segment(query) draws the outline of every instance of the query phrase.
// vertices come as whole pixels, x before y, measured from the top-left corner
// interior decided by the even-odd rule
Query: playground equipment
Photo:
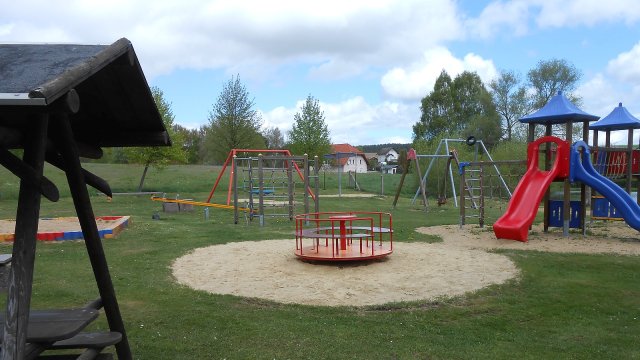
[[[555,96],[553,96],[545,106],[533,113],[523,117],[520,121],[528,124],[528,143],[533,142],[536,131],[536,125],[545,125],[545,136],[550,136],[554,125],[565,125],[566,144],[573,143],[573,124],[582,123],[582,140],[588,143],[589,135],[589,123],[598,120],[599,117],[587,113],[578,108],[560,92]],[[543,203],[544,219],[543,228],[546,233],[550,226],[562,227],[564,236],[568,236],[570,227],[582,229],[583,234],[587,234],[585,225],[587,196],[586,184],[580,183],[580,200],[574,203],[571,202],[571,182],[565,177],[562,189],[563,194],[562,199],[551,199],[550,191],[545,191]],[[541,151],[544,157],[544,170],[549,170],[552,157],[551,143],[547,143],[545,149]],[[558,204],[554,210],[553,204]],[[555,214],[556,218],[551,217]],[[575,210],[571,209],[573,205]]]
[[[230,205],[232,189],[232,184],[236,174],[236,169],[232,162],[233,158],[243,154],[278,154],[284,157],[290,157],[292,156],[289,150],[261,149],[232,149],[229,153],[223,165],[222,171],[220,172],[208,197],[206,202],[210,202],[220,181],[230,163],[232,167],[229,177],[229,183],[227,195],[226,205]],[[304,179],[304,177],[296,163],[292,163],[300,179]],[[315,195],[310,192],[311,196],[315,197]]]
[[[393,235],[391,214],[378,212],[317,212],[295,216],[296,228],[295,232],[296,242],[295,255],[302,259],[327,262],[346,261],[357,261],[377,259],[387,256],[393,252]]]
[[[583,141],[579,141],[569,148],[567,142],[555,137],[547,136],[537,140],[528,147],[528,168],[527,172],[517,187],[505,213],[493,226],[496,237],[521,241],[526,241],[529,229],[538,211],[538,204],[552,181],[567,179],[572,182],[580,182],[589,186],[600,193],[616,208],[623,219],[633,228],[640,231],[640,207],[637,203],[626,191],[611,180],[597,172],[591,161],[589,146]],[[558,145],[556,159],[551,170],[539,170],[538,165],[538,154],[540,143],[554,142]]]
[[[538,211],[539,204],[552,181],[566,179],[569,174],[569,146],[567,142],[553,136],[545,136],[529,144],[527,151],[527,171],[515,190],[504,215],[493,224],[493,229],[497,238],[526,241],[529,228],[533,222]],[[539,170],[539,149],[541,144],[552,142],[557,145],[555,162],[550,170]]]
[[[206,202],[210,203],[217,187],[228,166],[231,168],[228,187],[226,205],[229,207],[233,198],[234,220],[238,224],[238,212],[246,209],[251,218],[258,216],[262,225],[265,217],[287,217],[292,221],[295,213],[296,204],[303,203],[305,213],[309,212],[310,200],[314,201],[315,210],[318,211],[319,205],[317,194],[319,189],[319,162],[317,157],[314,158],[312,167],[307,156],[292,156],[288,150],[274,150],[232,149],[229,154]],[[293,173],[296,172],[303,185],[303,190],[297,193]],[[240,199],[240,193],[246,194],[246,198]],[[310,180],[314,179],[312,191]],[[309,171],[313,167],[313,176]],[[247,156],[250,154],[257,154],[257,156]],[[247,205],[239,206],[240,202]],[[270,154],[266,157],[263,153]]]
[[[578,141],[572,146],[571,151],[570,179],[572,182],[577,181],[581,181],[600,193],[615,207],[620,215],[630,227],[640,231],[640,207],[636,201],[622,188],[608,178],[600,174],[593,166],[591,160],[589,147],[584,141]]]
[[[486,213],[485,209],[493,207],[503,207],[503,204],[509,201],[512,195],[511,191],[505,191],[501,180],[504,180],[509,190],[513,189],[524,174],[527,160],[504,160],[502,161],[493,161],[463,162],[459,164],[460,186],[460,201],[459,206],[460,218],[459,223],[461,227],[466,224],[467,219],[473,218],[477,218],[479,226],[483,227],[486,222]],[[477,176],[477,189],[468,189],[469,183],[466,178],[468,171]],[[502,170],[499,177],[493,170],[495,166]],[[494,180],[498,178],[498,183]]]
[[[594,137],[592,152],[595,158],[594,167],[600,174],[618,183],[624,183],[624,187],[627,193],[631,193],[632,182],[634,177],[638,177],[640,171],[639,167],[640,159],[640,150],[633,150],[633,131],[640,128],[640,120],[631,115],[620,102],[607,116],[590,125],[589,129],[594,131]],[[591,195],[592,213],[592,219],[611,220],[619,220],[623,219],[616,208],[601,195],[594,191]],[[627,130],[628,134],[626,147],[611,147],[611,131],[620,131]],[[600,131],[605,131],[605,142],[604,147],[599,146],[598,137]],[[640,190],[640,181],[638,181],[636,191]]]
[[[167,198],[166,195],[161,197],[153,195],[151,198],[152,201],[156,201],[164,203],[170,203],[182,205],[201,206],[207,208],[217,208],[231,210],[235,210],[236,207],[234,205],[214,204],[216,203],[201,202],[185,199],[181,199],[173,198],[175,199]],[[250,208],[238,207],[237,211],[248,213],[252,211]]]
[[[421,179],[421,187],[417,189],[411,203],[414,203],[420,193],[425,191],[423,187],[426,183],[429,175],[434,168],[435,160],[442,159],[446,159],[447,163],[445,167],[446,174],[443,176],[448,176],[450,181],[452,196],[454,200],[454,206],[458,207],[456,188],[451,164],[455,163],[457,168],[461,162],[457,151],[449,145],[452,143],[463,143],[474,148],[474,154],[473,161],[477,162],[480,155],[486,156],[487,159],[492,162],[493,160],[490,154],[482,141],[471,136],[465,140],[461,139],[442,139],[433,154],[417,154],[415,155],[418,160],[423,159],[429,159],[429,164],[424,174]],[[469,196],[469,200],[476,206],[477,193],[479,190],[478,181],[479,183],[479,174],[475,171],[468,171],[466,177],[464,189],[466,189]],[[511,193],[500,172],[497,166],[493,165],[494,169],[502,185],[507,193]],[[446,182],[443,182],[442,191],[439,191],[438,198],[446,198]]]

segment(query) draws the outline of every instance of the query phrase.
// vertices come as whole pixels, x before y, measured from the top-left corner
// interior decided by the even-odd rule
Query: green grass
[[[258,299],[209,294],[176,285],[169,268],[174,259],[198,247],[227,242],[291,237],[293,224],[287,220],[268,219],[264,228],[255,223],[233,225],[231,212],[215,209],[207,221],[198,207],[193,213],[160,214],[162,220],[152,220],[151,215],[160,209],[160,204],[149,200],[148,196],[115,196],[110,203],[102,196],[95,195],[92,199],[96,215],[132,215],[132,225],[116,238],[103,242],[135,359],[445,359],[468,358],[506,359],[519,358],[640,358],[637,338],[640,333],[640,262],[633,256],[563,254],[509,250],[500,252],[513,260],[521,272],[519,279],[460,297],[366,307],[330,307],[286,305]],[[98,296],[83,242],[65,242],[54,244],[38,244],[32,305],[36,308],[79,306]],[[360,198],[321,198],[321,211],[359,210],[388,211],[393,214],[396,241],[440,241],[436,238],[415,233],[415,227],[458,223],[458,212],[451,202],[441,208],[432,204],[426,214],[419,204],[411,205],[412,189],[404,193],[395,209],[391,208],[393,188],[386,197]],[[156,190],[201,200],[206,198],[219,169],[203,166],[181,166],[150,172],[145,190]],[[141,167],[120,165],[86,164],[87,168],[106,178],[117,192],[134,191],[141,173]],[[9,174],[0,172],[0,218],[14,218],[18,182]],[[73,216],[68,190],[61,189],[63,196],[59,203],[42,202],[41,216]],[[357,177],[362,187],[379,183],[379,173]],[[327,174],[327,189],[321,193],[337,193],[335,174]],[[58,184],[65,183],[60,172],[47,168],[47,174]],[[11,252],[10,244],[1,244],[0,252]],[[103,318],[94,326],[107,327]]]

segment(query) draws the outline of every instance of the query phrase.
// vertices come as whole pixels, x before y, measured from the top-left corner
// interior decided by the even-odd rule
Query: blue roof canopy
[[[547,125],[552,124],[560,124],[570,122],[596,121],[600,118],[594,115],[588,114],[577,107],[572,103],[559,91],[557,95],[551,98],[547,104],[536,112],[525,116],[519,119],[523,123],[543,124]]]
[[[639,129],[640,127],[640,120],[631,115],[626,108],[622,106],[622,103],[619,103],[618,107],[615,107],[612,112],[603,118],[592,124],[590,124],[589,129],[603,131],[609,130],[610,131],[618,130]]]

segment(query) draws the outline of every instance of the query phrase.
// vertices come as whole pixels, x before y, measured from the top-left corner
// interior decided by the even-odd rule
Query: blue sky
[[[248,0],[207,1],[201,0],[161,0],[65,1],[66,7],[54,1],[27,0],[4,4],[0,17],[0,42],[109,44],[124,36],[132,41],[149,84],[162,89],[174,112],[177,123],[192,128],[206,123],[209,113],[224,83],[238,73],[262,115],[264,126],[276,126],[285,134],[291,127],[294,115],[309,94],[320,100],[333,142],[357,145],[411,141],[412,126],[419,118],[420,99],[428,94],[442,68],[454,76],[465,70],[476,71],[487,84],[501,70],[515,70],[523,76],[541,60],[566,59],[583,73],[577,92],[583,99],[583,110],[604,117],[621,101],[633,115],[640,116],[640,6],[633,0],[521,0],[517,1],[387,0],[262,1]]]

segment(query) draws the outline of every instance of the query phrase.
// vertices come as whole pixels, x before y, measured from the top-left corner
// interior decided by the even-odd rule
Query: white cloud
[[[367,66],[389,66],[395,61],[420,54],[420,46],[431,46],[446,40],[461,38],[462,30],[453,0],[437,0],[426,2],[419,0],[361,0],[347,1],[333,0],[320,2],[275,0],[271,1],[186,0],[177,2],[172,0],[142,1],[74,1],[65,6],[50,1],[31,0],[29,6],[16,2],[4,3],[0,15],[0,42],[68,42],[109,44],[121,37],[127,37],[132,41],[148,76],[170,72],[177,68],[215,69],[233,67],[240,69],[244,67],[273,69],[295,61],[318,67],[316,71],[323,76],[340,77],[358,74]]]
[[[617,104],[619,97],[611,83],[600,73],[599,73],[578,86],[575,92],[582,97],[582,101],[584,105],[582,109],[587,112],[601,117],[606,115],[611,110],[614,103]]]
[[[630,51],[619,54],[616,58],[609,61],[607,68],[607,72],[611,74],[618,79],[625,82],[634,83],[640,82],[640,43],[637,43]]]
[[[513,1],[509,2],[495,1],[486,6],[478,17],[467,20],[466,25],[471,37],[489,38],[501,33],[505,33],[511,35],[520,36],[527,33],[529,10],[529,3],[522,1]]]
[[[358,145],[399,142],[406,143],[411,142],[413,124],[419,119],[418,109],[400,103],[386,102],[374,105],[366,102],[364,98],[357,96],[338,103],[319,103],[325,117],[325,121],[330,131],[332,143],[349,143],[353,145]],[[262,112],[265,127],[277,126],[285,134],[291,130],[294,114],[299,112],[305,100],[299,100],[294,108],[278,107],[266,112]]]
[[[624,22],[628,24],[636,22],[640,19],[640,9],[636,0],[610,0],[606,1],[598,0],[567,0],[563,1],[547,0],[533,0],[529,2],[533,6],[540,6],[540,11],[535,19],[539,26],[544,27],[567,27],[584,25],[591,26],[603,23]]]
[[[436,47],[424,52],[422,60],[408,66],[407,68],[397,67],[386,73],[382,78],[381,83],[384,90],[390,97],[408,100],[417,100],[425,96],[432,90],[437,78],[444,69],[452,78],[464,71],[478,72],[478,74],[485,83],[497,76],[497,71],[492,61],[483,59],[482,57],[472,53],[465,55],[463,59],[458,59],[447,49],[443,47]]]

